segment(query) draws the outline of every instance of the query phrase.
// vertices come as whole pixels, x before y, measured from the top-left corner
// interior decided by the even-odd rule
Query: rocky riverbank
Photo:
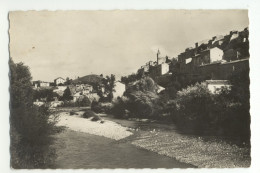
[[[172,132],[166,131],[142,131],[139,136],[132,140],[132,144],[138,147],[143,148],[156,153],[174,158],[182,162],[189,163],[196,166],[200,168],[230,168],[245,167],[249,167],[251,162],[250,155],[250,150],[247,146],[241,147],[236,146],[223,141],[211,139],[212,140],[206,140],[203,138],[195,136],[190,136],[177,133],[173,131]]]
[[[167,130],[167,127],[161,128],[166,125],[150,124],[146,122],[137,123],[134,121],[114,119],[115,123],[112,118],[106,119],[104,123],[94,122],[89,119],[81,118],[82,112],[78,112],[78,115],[71,116],[68,112],[60,112],[60,120],[58,125],[67,127],[71,130],[101,136],[119,141],[120,142],[131,144],[137,147],[166,156],[177,159],[178,161],[190,164],[202,168],[226,168],[245,167],[249,167],[251,162],[250,151],[250,146],[239,146],[225,142],[214,137],[210,138],[203,138],[198,136],[183,134],[180,133],[170,126]],[[143,128],[144,123],[149,128]]]

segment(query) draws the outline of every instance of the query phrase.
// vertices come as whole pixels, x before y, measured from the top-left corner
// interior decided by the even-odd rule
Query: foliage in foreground
[[[52,141],[51,135],[57,132],[55,125],[57,118],[56,116],[52,116],[46,107],[37,107],[33,105],[33,93],[31,85],[31,75],[28,67],[21,63],[15,64],[11,58],[10,63],[10,121],[10,130],[11,144],[10,148],[11,154],[11,167],[16,168],[25,168],[29,169],[36,168],[46,168],[51,166],[55,158],[55,150],[51,147]]]
[[[203,132],[211,132],[218,135],[230,135],[241,136],[241,138],[248,139],[250,136],[250,119],[249,108],[244,101],[238,100],[234,94],[232,90],[230,92],[227,88],[223,88],[219,94],[212,94],[208,89],[205,83],[197,84],[188,87],[178,92],[176,99],[169,102],[169,105],[172,117],[175,121],[179,127],[198,131]]]
[[[168,93],[158,95],[156,92],[156,84],[149,78],[147,83],[145,78],[137,81],[135,86],[131,87],[126,93],[125,97],[120,98],[113,102],[113,106],[110,112],[118,118],[126,118],[130,116],[134,117],[158,119],[166,121],[170,120],[175,122],[178,127],[183,130],[202,134],[206,133],[216,135],[228,135],[241,137],[242,141],[250,139],[250,117],[249,110],[250,106],[249,101],[249,78],[248,71],[243,71],[239,73],[231,75],[230,80],[232,85],[231,90],[226,88],[222,88],[219,94],[212,94],[208,89],[206,83],[197,83],[181,90],[177,92],[174,91],[174,97],[167,97]]]
[[[134,83],[134,85],[130,86],[126,92],[126,96],[121,98],[119,98],[115,101],[113,102],[113,106],[111,110],[111,113],[115,115],[116,117],[121,118],[129,116],[143,118],[150,118],[155,117],[158,113],[159,98],[158,94],[157,93],[158,87],[156,83],[154,82],[152,78],[148,77],[145,77]]]

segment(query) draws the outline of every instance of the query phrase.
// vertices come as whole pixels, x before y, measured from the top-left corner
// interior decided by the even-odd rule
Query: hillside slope
[[[92,84],[98,85],[96,84],[101,84],[102,80],[102,77],[98,75],[92,74],[91,75],[87,75],[79,78],[72,81],[72,83],[76,83],[74,84],[78,83],[87,84],[94,85]]]

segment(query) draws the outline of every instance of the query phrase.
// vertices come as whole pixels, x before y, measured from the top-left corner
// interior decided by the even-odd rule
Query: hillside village
[[[194,47],[189,47],[185,49],[185,51],[179,54],[178,57],[170,59],[168,56],[162,57],[158,49],[157,56],[157,61],[149,61],[138,70],[137,74],[144,74],[150,76],[163,86],[167,86],[170,80],[177,80],[182,77],[187,78],[194,81],[209,80],[219,80],[219,83],[225,83],[225,79],[227,81],[231,73],[242,71],[249,68],[249,41],[248,39],[249,35],[248,28],[246,28],[242,31],[230,31],[230,33],[224,36],[220,35],[215,36],[210,39],[201,41],[196,43]],[[171,75],[173,78],[169,79]]]
[[[138,69],[136,73],[128,76],[123,76],[119,82],[119,80],[115,82],[115,87],[113,92],[114,98],[121,97],[128,88],[135,84],[135,81],[145,76],[149,76],[157,83],[160,88],[159,92],[172,86],[172,82],[180,82],[181,88],[195,83],[197,82],[206,81],[211,92],[214,93],[218,89],[224,86],[230,87],[229,78],[231,74],[240,72],[249,69],[249,39],[248,41],[249,34],[248,27],[241,31],[231,31],[226,35],[220,35],[214,36],[210,39],[209,39],[194,43],[194,47],[188,47],[176,57],[171,58],[167,56],[162,56],[159,48],[156,57],[156,61],[149,61]],[[37,81],[33,81],[33,86],[35,90],[48,89],[52,89],[59,97],[63,96],[64,92],[67,88],[69,89],[74,102],[81,100],[86,96],[91,102],[94,100],[98,101],[100,98],[100,94],[106,98],[108,94],[105,90],[102,80],[104,79],[103,75],[93,75],[91,80],[85,80],[83,79],[92,76],[88,75],[74,80],[70,79],[65,79],[61,77],[56,78],[53,82]],[[58,97],[56,97],[51,105],[55,107],[64,103],[58,99]],[[38,101],[34,104],[43,104],[44,98]]]
[[[68,89],[71,96],[71,101],[74,102],[81,101],[85,98],[87,98],[91,102],[94,100],[98,101],[101,97],[108,97],[108,93],[105,88],[104,84],[102,84],[102,80],[106,79],[102,77],[97,75],[88,75],[83,77],[72,80],[67,78],[67,80],[61,77],[54,79],[54,82],[37,81],[33,81],[33,89],[36,91],[46,90],[50,90],[54,93],[57,94],[52,98],[50,103],[50,107],[55,107],[60,106],[64,103],[62,98],[66,89]],[[124,84],[119,81],[115,81],[114,84],[114,88],[113,95],[115,98],[123,96],[123,95],[125,91],[125,84]],[[42,97],[39,99],[35,100],[35,104],[40,106],[46,103],[46,97]]]

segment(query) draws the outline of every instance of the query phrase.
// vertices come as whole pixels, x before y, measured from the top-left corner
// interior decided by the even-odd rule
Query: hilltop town
[[[160,92],[168,88],[173,87],[180,89],[198,82],[206,81],[211,92],[214,93],[218,89],[224,86],[230,86],[229,78],[232,74],[241,72],[249,69],[249,32],[247,27],[243,31],[231,31],[226,35],[220,35],[214,36],[210,39],[209,39],[194,43],[194,47],[188,47],[176,57],[171,58],[167,56],[162,56],[159,48],[156,57],[156,61],[149,61],[138,69],[136,73],[128,76],[123,76],[120,81],[115,81],[115,88],[113,92],[114,98],[121,97],[128,88],[135,84],[136,81],[146,76],[150,77],[157,83],[160,88]],[[33,86],[35,90],[50,89],[57,94],[52,101],[51,105],[55,107],[63,103],[61,99],[67,87],[70,91],[72,100],[75,102],[81,100],[86,96],[91,102],[94,100],[98,101],[102,97],[107,97],[109,93],[105,92],[104,79],[103,75],[89,75],[73,80],[69,78],[65,79],[61,77],[56,78],[53,82],[37,81],[33,81]],[[45,103],[41,101],[46,101],[46,97],[37,99],[36,103],[34,104],[41,105]]]
[[[234,73],[245,70],[249,68],[249,39],[248,41],[249,33],[248,28],[246,28],[242,31],[231,31],[226,35],[220,35],[214,36],[210,39],[205,40],[195,43],[194,47],[188,47],[176,57],[171,58],[166,55],[165,57],[161,56],[159,49],[157,53],[157,61],[150,61],[145,64],[138,69],[136,76],[140,76],[147,75],[151,77],[160,85],[167,87],[171,81],[178,81],[186,86],[193,83],[208,80],[217,80],[221,83],[226,83],[225,80],[228,80],[231,74]],[[125,83],[129,83],[135,80],[130,75],[122,78]],[[182,80],[186,80],[186,82]]]

